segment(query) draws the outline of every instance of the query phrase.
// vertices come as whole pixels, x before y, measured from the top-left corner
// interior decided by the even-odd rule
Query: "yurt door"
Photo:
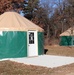
[[[38,55],[38,51],[37,42],[38,41],[37,38],[37,31],[28,31],[28,56],[37,56]]]

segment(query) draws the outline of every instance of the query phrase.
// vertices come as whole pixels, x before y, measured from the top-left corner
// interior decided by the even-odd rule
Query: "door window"
[[[34,33],[33,32],[29,32],[29,44],[34,44]]]

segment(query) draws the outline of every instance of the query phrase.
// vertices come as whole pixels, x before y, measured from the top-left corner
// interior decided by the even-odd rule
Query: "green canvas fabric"
[[[60,45],[63,46],[71,46],[72,42],[71,44],[72,40],[72,36],[61,36],[61,38]]]
[[[27,57],[28,52],[27,54],[28,50],[27,45],[27,32],[21,31],[2,31],[4,32],[0,33],[0,59],[5,58],[16,58],[23,57]],[[38,32],[38,55],[40,55],[44,54],[44,33],[42,32]]]
[[[26,57],[27,55],[27,39],[26,35],[27,37],[27,32],[19,31],[4,31],[3,31],[1,36],[0,34],[0,58],[11,58],[22,57]]]
[[[42,32],[38,32],[38,55],[40,55],[44,54],[44,33]]]

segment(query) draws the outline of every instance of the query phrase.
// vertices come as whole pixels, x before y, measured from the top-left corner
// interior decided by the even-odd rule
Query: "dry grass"
[[[1,61],[0,64],[0,75],[74,75],[74,64],[64,66],[50,69],[50,68],[41,67],[37,66],[29,65],[25,65],[23,64],[10,61]]]
[[[71,65],[68,65],[56,68],[53,68],[50,74],[51,75],[74,75],[74,64],[69,64]]]
[[[46,54],[51,55],[56,55],[65,56],[69,56],[74,57],[74,47],[70,47],[60,46],[45,46],[45,49],[49,49],[48,50]]]
[[[37,66],[39,67],[31,65],[26,65],[19,63],[8,61],[0,61],[0,75],[46,75],[47,74],[48,75],[50,73],[50,69],[43,67],[41,67]]]

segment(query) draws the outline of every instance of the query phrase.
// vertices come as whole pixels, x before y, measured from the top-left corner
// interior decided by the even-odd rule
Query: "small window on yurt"
[[[34,33],[32,32],[30,33],[29,34],[29,44],[34,44]]]

